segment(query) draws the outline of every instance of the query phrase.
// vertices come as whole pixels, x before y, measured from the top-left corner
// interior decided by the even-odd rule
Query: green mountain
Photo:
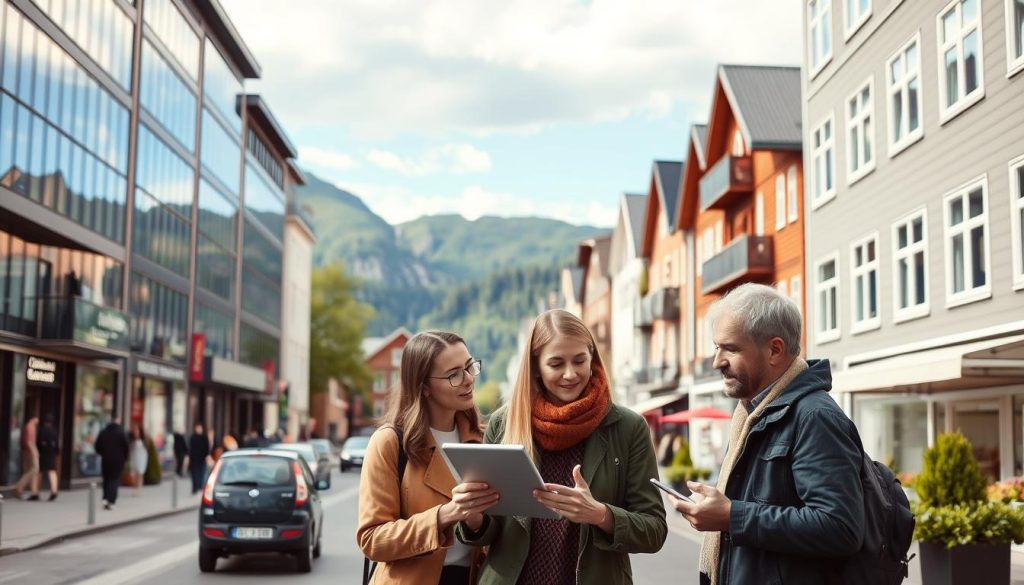
[[[465,336],[474,354],[486,360],[487,376],[504,375],[505,363],[514,350],[519,319],[535,314],[537,302],[558,288],[559,269],[573,259],[578,242],[601,232],[598,228],[572,225],[552,219],[483,217],[471,222],[458,215],[426,216],[394,227],[372,212],[359,197],[306,172],[308,183],[297,190],[298,202],[310,211],[317,237],[313,260],[316,267],[340,262],[363,283],[357,296],[375,308],[376,317],[368,326],[367,336],[384,336],[401,325],[413,331],[427,327],[452,329]]]

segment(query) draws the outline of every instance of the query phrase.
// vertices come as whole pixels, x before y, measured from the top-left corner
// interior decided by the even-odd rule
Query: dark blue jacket
[[[730,475],[724,494],[732,500],[729,532],[722,534],[718,585],[742,585],[756,583],[764,585],[799,584],[820,585],[833,581],[838,559],[852,555],[860,549],[864,535],[864,504],[860,479],[861,449],[857,429],[828,393],[832,386],[829,360],[809,360],[809,369],[800,374],[764,411],[749,433],[745,449]]]

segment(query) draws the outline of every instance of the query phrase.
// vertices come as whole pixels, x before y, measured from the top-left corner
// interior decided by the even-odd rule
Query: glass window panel
[[[194,172],[191,166],[181,158],[145,126],[139,125],[138,175],[137,184],[156,199],[168,206],[187,220],[191,220],[194,178]]]
[[[918,100],[919,100],[919,81],[916,77],[908,83],[908,115],[909,131],[913,132],[920,127],[920,116]]]
[[[229,301],[233,300],[235,277],[235,257],[201,234],[197,241],[197,283],[205,289]]]
[[[133,247],[134,251],[167,268],[184,277],[188,277],[189,261],[190,233],[189,225],[180,217],[170,211],[141,190],[136,190],[136,210],[134,218]]]
[[[951,260],[953,265],[953,288],[954,292],[961,292],[965,290],[964,244],[963,235],[959,234],[953,237],[952,242],[953,256]]]
[[[233,194],[237,194],[239,190],[239,184],[241,157],[241,147],[237,141],[231,137],[219,122],[204,107],[203,114],[202,141],[201,156],[203,166],[213,174]]]
[[[909,307],[909,270],[907,261],[905,258],[898,261],[898,270],[899,286],[898,291],[899,305],[900,309]]]
[[[972,229],[970,233],[972,258],[971,257],[972,279],[972,287],[980,287],[986,285],[986,271],[984,233],[984,226],[979,226]]]
[[[10,172],[14,165],[15,127],[15,105],[13,100],[5,94],[0,94],[0,185],[10,186],[12,180]],[[4,294],[0,288],[0,295]]]
[[[259,330],[242,322],[240,330],[240,344],[239,349],[241,362],[257,367],[262,367],[267,362],[278,363],[279,355],[279,340],[274,336]]]
[[[898,92],[893,94],[891,99],[892,101],[891,108],[893,120],[892,124],[893,142],[898,141],[903,133],[903,113],[902,109],[903,103],[903,94]]]
[[[190,76],[194,80],[198,80],[199,54],[200,39],[171,0],[148,0],[145,5],[144,18],[163,43],[170,51],[174,57]]]
[[[2,84],[3,88],[16,95],[17,91],[18,67],[18,54],[20,42],[21,18],[20,14],[9,5],[5,5],[6,16],[5,33],[3,39],[3,61]]]
[[[950,217],[950,225],[954,226],[963,222],[963,200],[961,197],[957,197],[949,201]]]
[[[976,30],[965,37],[963,43],[964,59],[965,89],[966,94],[972,93],[979,85],[979,72],[977,67],[978,59],[978,31]]]
[[[194,151],[195,143],[195,114],[198,102],[196,96],[188,86],[167,63],[154,47],[147,41],[143,41],[143,58],[141,78],[140,99],[143,106],[190,152]]]
[[[248,219],[244,221],[243,256],[244,264],[248,267],[258,271],[271,281],[280,285],[282,274],[282,253],[281,248],[273,243],[257,228]]]
[[[956,32],[959,27],[956,8],[954,7],[949,10],[942,18],[942,37],[941,41],[944,43],[948,42],[956,36]]]
[[[250,270],[243,270],[242,279],[242,308],[249,313],[256,316],[273,325],[280,325],[281,303],[279,288],[260,275]]]
[[[205,355],[222,357],[228,359],[233,359],[234,355],[233,338],[232,334],[234,320],[233,316],[213,309],[201,303],[195,303],[194,331],[205,335]]]
[[[961,5],[962,15],[962,21],[965,23],[969,22],[977,18],[978,14],[978,9],[976,0],[964,0]]]
[[[241,134],[241,120],[237,111],[237,97],[243,93],[243,86],[211,41],[207,39],[205,47],[204,72],[204,93],[208,99],[232,128],[236,137]]]
[[[251,162],[246,164],[245,198],[245,208],[258,218],[261,223],[271,231],[279,240],[283,240],[285,208],[284,195],[279,189],[263,177]]]
[[[898,248],[900,249],[905,248],[908,244],[907,232],[907,228],[905,225],[901,225],[897,230],[897,234]]]
[[[915,287],[915,304],[924,304],[927,287],[925,280],[924,252],[918,252],[913,255],[914,265]]]
[[[18,95],[25,102],[34,106],[32,95],[35,60],[36,29],[26,21],[22,29],[20,55],[21,60],[19,66],[20,78],[18,84]]]
[[[236,205],[204,179],[200,179],[199,206],[199,230],[227,250],[232,251],[236,250],[236,229],[238,214]]]
[[[132,351],[178,362],[185,362],[186,346],[185,338],[187,327],[187,295],[177,291],[137,273],[132,273],[130,286],[131,340]]]
[[[983,194],[981,189],[977,189],[969,194],[969,217],[972,218],[979,216],[984,212]]]
[[[952,105],[958,100],[959,94],[959,88],[956,49],[955,47],[945,51],[945,66],[946,88],[946,105]]]
[[[1024,0],[1015,0],[1013,11],[1013,40],[1015,52],[1015,56],[1019,58],[1024,56]]]

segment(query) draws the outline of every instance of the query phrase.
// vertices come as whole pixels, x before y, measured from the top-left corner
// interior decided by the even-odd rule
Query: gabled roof
[[[653,174],[660,203],[668,222],[668,234],[675,233],[679,196],[679,187],[684,163],[675,161],[654,161]]]
[[[623,194],[622,211],[625,215],[625,225],[634,248],[633,251],[635,255],[639,255],[642,241],[644,216],[647,202],[645,195],[639,194]]]
[[[699,166],[702,170],[706,168],[706,155],[705,151],[707,142],[707,134],[708,126],[705,124],[693,124],[691,127],[690,138],[695,147],[695,149],[698,159]]]
[[[717,82],[721,84],[737,122],[742,131],[749,150],[802,150],[802,106],[800,68],[781,66],[720,65]],[[710,153],[705,144],[705,157]],[[713,126],[715,118],[714,114],[710,120]]]
[[[598,263],[601,277],[605,277],[609,276],[610,254],[612,236],[611,232],[604,235],[599,236],[594,239],[593,253],[598,254]]]
[[[570,282],[573,288],[572,292],[574,303],[583,303],[583,294],[585,270],[581,267],[570,267],[568,268],[570,275]]]
[[[406,338],[410,338],[414,335],[404,327],[399,327],[393,331],[387,336],[383,338],[369,338],[364,340],[363,345],[365,360],[368,361],[374,357],[382,350],[399,337],[404,335]],[[367,344],[371,339],[378,341],[377,345],[367,348]]]

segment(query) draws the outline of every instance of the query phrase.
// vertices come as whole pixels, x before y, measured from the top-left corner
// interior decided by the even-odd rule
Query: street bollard
[[[92,481],[89,485],[87,515],[87,524],[91,525],[95,524],[96,504],[96,483]]]
[[[172,478],[171,501],[171,508],[175,510],[178,506],[178,478],[176,474]]]

